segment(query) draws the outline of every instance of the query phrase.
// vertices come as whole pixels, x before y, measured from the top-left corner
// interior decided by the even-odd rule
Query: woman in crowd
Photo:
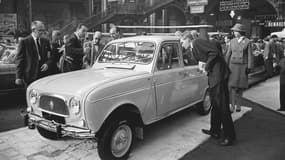
[[[241,105],[238,100],[237,98],[242,96],[244,89],[248,88],[248,82],[249,64],[249,60],[252,53],[251,47],[251,43],[249,39],[245,37],[245,30],[243,25],[241,24],[237,24],[231,29],[234,33],[235,38],[230,41],[230,43],[226,57],[225,57],[231,71],[231,73],[229,77],[230,97],[231,104],[230,107],[232,112],[236,109],[237,113],[241,111]]]

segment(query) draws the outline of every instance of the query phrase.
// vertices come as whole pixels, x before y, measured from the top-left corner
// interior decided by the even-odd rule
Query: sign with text
[[[250,3],[250,1],[248,0],[222,0],[224,1],[220,1],[220,3],[219,10],[222,11],[240,10],[249,9]]]
[[[208,0],[187,0],[187,5],[190,6],[196,6],[199,5],[197,6],[204,5],[208,5]]]
[[[204,5],[199,5],[201,6],[190,6],[190,13],[193,14],[200,13],[204,13]]]

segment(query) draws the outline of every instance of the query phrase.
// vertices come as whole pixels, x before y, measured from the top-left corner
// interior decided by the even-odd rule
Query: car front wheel
[[[134,135],[133,130],[131,124],[126,120],[122,120],[124,121],[115,121],[110,123],[103,131],[98,141],[98,146],[97,150],[99,155],[102,160],[124,160],[128,158],[132,144],[133,144]]]

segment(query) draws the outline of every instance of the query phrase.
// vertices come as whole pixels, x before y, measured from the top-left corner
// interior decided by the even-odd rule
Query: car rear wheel
[[[40,135],[48,139],[55,140],[59,139],[58,138],[57,134],[53,132],[52,132],[40,127],[37,127],[37,129]]]
[[[116,121],[112,122],[103,130],[102,134],[99,138],[98,142],[98,146],[97,150],[99,155],[102,160],[124,160],[128,158],[130,151],[132,145],[134,140],[134,134],[132,125],[126,120],[122,120],[124,121]]]
[[[212,107],[212,105],[209,92],[207,90],[203,98],[203,101],[197,104],[197,109],[199,114],[202,115],[207,115],[210,111]]]

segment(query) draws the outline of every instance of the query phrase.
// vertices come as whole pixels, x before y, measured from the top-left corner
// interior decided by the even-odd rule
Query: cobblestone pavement
[[[145,139],[136,143],[130,156],[130,160],[173,160],[178,159],[188,152],[195,148],[210,137],[201,133],[201,128],[209,128],[209,116],[199,116],[197,113],[187,110],[183,112],[150,126],[146,127],[145,132]],[[100,160],[97,154],[96,145],[97,143],[92,140],[82,140],[65,138],[60,140],[55,141],[46,139],[40,136],[36,130],[29,130],[27,127],[0,133],[0,160]],[[242,112],[233,114],[233,119],[237,119],[247,112],[251,110],[251,108],[243,107]]]

